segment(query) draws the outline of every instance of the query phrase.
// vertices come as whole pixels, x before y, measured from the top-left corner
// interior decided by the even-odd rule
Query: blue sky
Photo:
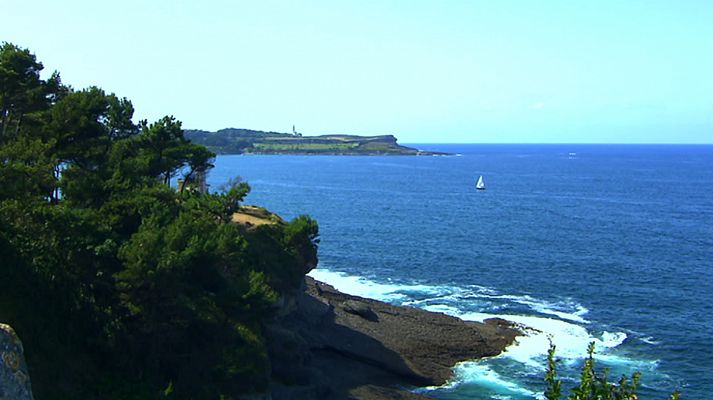
[[[304,134],[350,133],[357,134],[394,134],[403,142],[713,143],[713,1],[479,1],[471,0],[237,1],[125,0],[120,2],[0,0],[0,39],[31,49],[48,71],[59,70],[64,81],[79,89],[93,84],[134,101],[138,118],[153,120],[170,113],[184,122],[184,127],[216,130],[227,126],[290,132],[293,124]]]

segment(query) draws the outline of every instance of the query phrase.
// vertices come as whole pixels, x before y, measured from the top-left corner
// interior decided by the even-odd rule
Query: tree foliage
[[[36,60],[35,56],[26,49],[22,49],[10,43],[3,43],[0,49],[0,142],[7,137],[17,135],[21,127],[25,116],[33,112],[45,109],[48,101],[50,85],[40,79],[40,73],[44,66]],[[51,84],[58,80],[57,74]]]
[[[0,49],[0,205],[0,321],[12,324],[23,339],[36,398],[153,398],[169,395],[174,398],[216,398],[265,389],[270,370],[262,330],[277,300],[285,291],[297,288],[304,273],[316,262],[317,223],[307,217],[246,231],[230,221],[250,187],[236,180],[223,193],[178,192],[169,186],[174,177],[186,179],[212,169],[214,153],[185,139],[180,121],[168,116],[152,123],[133,124],[133,103],[96,87],[75,90],[62,84],[57,72],[45,81],[41,77],[42,66],[29,51],[5,42]]]

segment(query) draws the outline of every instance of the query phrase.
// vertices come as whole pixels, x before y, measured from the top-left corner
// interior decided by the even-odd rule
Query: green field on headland
[[[243,129],[228,128],[213,132],[198,130],[185,130],[186,137],[195,143],[203,145],[218,154],[303,154],[326,155],[444,155],[444,153],[426,151],[399,145],[396,138],[392,135],[365,136],[349,135],[337,135],[303,136],[299,134],[294,134]]]

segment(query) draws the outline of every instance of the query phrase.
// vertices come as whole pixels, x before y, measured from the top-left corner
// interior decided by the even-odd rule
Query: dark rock
[[[376,313],[369,308],[369,306],[361,302],[350,300],[348,300],[343,303],[343,308],[345,312],[356,315],[360,316],[366,320],[374,322],[378,321],[378,317]]]
[[[12,328],[8,325],[0,324],[0,399],[25,400],[32,400],[33,397],[31,389],[30,380],[24,358],[22,343]]]
[[[497,355],[520,333],[507,321],[494,319],[485,323],[467,322],[446,315],[408,307],[399,307],[381,302],[343,294],[330,286],[307,277],[305,292],[301,295],[293,312],[277,320],[268,331],[268,339],[275,383],[272,400],[305,399],[361,399],[365,400],[390,399],[427,399],[425,395],[415,394],[404,388],[419,386],[442,385],[452,377],[452,368],[457,362]]]
[[[272,325],[267,327],[266,333],[271,339],[268,345],[268,351],[270,355],[272,374],[273,378],[284,384],[291,385],[305,385],[310,383],[310,375],[306,368],[308,362],[311,355],[309,347],[302,336],[291,330],[285,329],[277,325]]]

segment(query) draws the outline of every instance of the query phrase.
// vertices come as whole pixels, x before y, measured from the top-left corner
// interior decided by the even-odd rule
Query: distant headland
[[[397,138],[392,135],[364,136],[352,135],[337,135],[303,136],[293,129],[293,133],[269,132],[245,129],[228,128],[212,132],[200,130],[185,130],[185,136],[193,142],[207,147],[212,151],[218,154],[284,154],[317,155],[415,155],[419,156],[440,155],[451,155],[448,153],[429,151],[403,146],[397,143]]]

